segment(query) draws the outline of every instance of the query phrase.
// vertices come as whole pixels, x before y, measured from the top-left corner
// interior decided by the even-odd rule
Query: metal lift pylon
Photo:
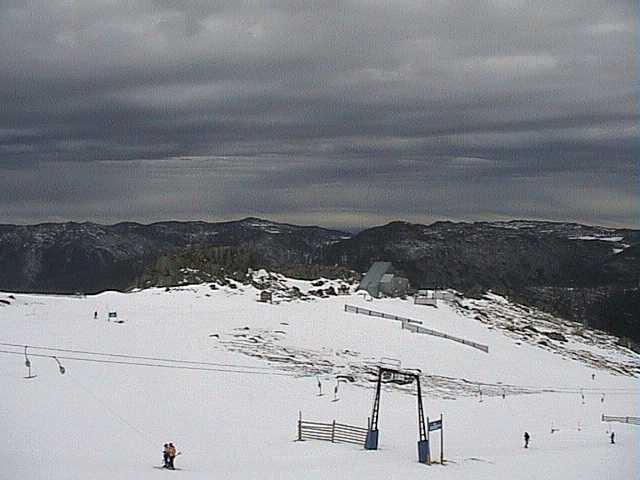
[[[420,380],[420,375],[415,371],[409,371],[379,366],[376,387],[376,392],[371,417],[369,421],[368,429],[365,444],[365,449],[370,450],[376,450],[378,447],[379,435],[378,422],[380,407],[381,387],[385,374],[389,374],[390,378],[389,383],[395,383],[405,384],[417,382],[417,397],[418,431],[419,435],[418,444],[418,461],[421,463],[429,463],[429,444],[427,436]]]

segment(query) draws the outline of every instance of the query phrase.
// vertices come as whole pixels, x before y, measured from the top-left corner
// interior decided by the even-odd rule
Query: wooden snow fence
[[[298,441],[311,440],[317,440],[328,441],[334,443],[348,443],[358,445],[364,447],[367,433],[367,428],[355,426],[336,422],[334,419],[331,423],[325,423],[302,420],[301,413],[298,422]]]
[[[631,417],[607,416],[603,414],[602,417],[602,421],[605,422],[614,422],[625,423],[629,424],[640,425],[640,417]]]
[[[484,352],[488,353],[490,348],[486,345],[450,335],[445,333],[423,327],[421,321],[375,311],[360,307],[349,305],[345,305],[345,312],[349,312],[398,321],[402,323],[402,328],[414,332],[414,333],[425,334],[442,338],[466,345]]]

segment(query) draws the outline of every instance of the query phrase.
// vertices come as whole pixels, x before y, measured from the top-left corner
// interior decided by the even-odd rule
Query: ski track
[[[248,333],[230,333],[226,335],[228,339],[219,341],[218,345],[230,352],[234,352],[271,363],[280,370],[291,372],[301,377],[310,376],[321,376],[326,380],[337,381],[338,376],[348,376],[354,379],[351,383],[357,386],[373,389],[377,380],[378,368],[381,363],[380,359],[370,358],[358,359],[362,356],[359,352],[348,350],[332,351],[325,353],[282,345],[286,337],[282,332],[259,329],[252,330],[245,326],[242,330]],[[420,375],[425,394],[435,398],[454,399],[460,396],[477,396],[481,390],[483,396],[502,396],[506,394],[525,394],[540,393],[542,389],[534,389],[505,384],[493,384],[473,381],[462,378],[451,378],[434,375]],[[415,395],[415,387],[396,385],[387,383],[384,388]]]

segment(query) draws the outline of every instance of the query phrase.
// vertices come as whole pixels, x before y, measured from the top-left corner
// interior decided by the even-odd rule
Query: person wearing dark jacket
[[[528,448],[529,440],[530,440],[530,436],[528,432],[525,432],[524,435],[524,439],[525,443],[524,448]]]
[[[165,443],[163,449],[163,467],[165,468],[169,468],[169,444]]]

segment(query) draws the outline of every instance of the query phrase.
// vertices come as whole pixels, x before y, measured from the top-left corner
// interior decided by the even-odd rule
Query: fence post
[[[335,425],[336,423],[335,418],[332,423],[331,440],[332,443],[334,443],[335,433]]]
[[[302,415],[301,411],[299,411],[298,430],[298,441],[302,441]]]
[[[443,451],[444,437],[444,432],[443,415],[441,412],[441,419],[440,417],[441,427],[441,431],[440,460],[441,465],[444,465],[444,455]]]

